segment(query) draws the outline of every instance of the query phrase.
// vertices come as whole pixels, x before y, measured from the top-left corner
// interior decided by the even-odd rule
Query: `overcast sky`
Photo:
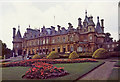
[[[13,37],[12,39],[13,31],[13,29],[11,28],[15,27],[17,31],[18,29],[18,25],[20,25],[20,29],[22,36],[26,30],[30,23],[31,28],[39,28],[41,29],[44,24],[47,28],[51,26],[54,26],[54,15],[55,17],[55,26],[58,25],[59,25],[66,28],[68,27],[68,22],[72,23],[75,29],[76,28],[78,24],[78,19],[79,17],[82,18],[82,22],[84,20],[85,16],[85,10],[87,10],[89,16],[91,15],[93,16],[93,20],[95,23],[96,25],[97,21],[97,17],[98,15],[100,19],[104,19],[104,22],[105,32],[110,32],[114,40],[118,40],[118,0],[111,0],[105,1],[91,0],[91,2],[88,1],[90,0],[83,0],[85,1],[80,0],[74,1],[57,1],[59,0],[50,1],[40,0],[42,1],[34,0],[24,0],[24,2],[20,0],[11,0],[7,0],[2,1],[2,0],[0,2],[0,40],[7,44],[7,47],[12,49],[13,45],[12,44]]]

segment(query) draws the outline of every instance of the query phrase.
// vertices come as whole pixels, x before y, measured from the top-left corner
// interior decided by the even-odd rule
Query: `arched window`
[[[77,49],[78,52],[82,52],[82,50],[83,52],[82,47],[79,46]]]

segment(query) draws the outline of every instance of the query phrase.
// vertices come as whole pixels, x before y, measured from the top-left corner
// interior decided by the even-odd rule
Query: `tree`
[[[114,48],[114,51],[120,51],[120,39],[116,42],[118,42],[118,46]]]
[[[4,54],[6,58],[8,58],[12,56],[12,50],[6,47],[8,46],[4,43],[2,43],[2,58],[4,58]]]

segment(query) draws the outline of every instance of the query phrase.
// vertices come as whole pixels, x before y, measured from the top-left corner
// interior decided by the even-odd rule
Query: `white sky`
[[[95,23],[96,25],[97,21],[97,17],[98,15],[101,20],[103,17],[104,21],[105,32],[110,32],[114,40],[118,40],[118,0],[110,0],[106,1],[102,0],[98,1],[99,0],[91,0],[89,3],[89,0],[83,0],[85,1],[79,0],[74,1],[66,0],[59,1],[57,0],[52,1],[44,0],[39,1],[37,0],[6,0],[1,0],[0,3],[0,40],[7,44],[7,47],[12,49],[13,45],[12,44],[13,37],[12,39],[13,31],[12,27],[16,27],[16,32],[18,29],[18,25],[20,25],[20,30],[23,37],[24,32],[30,23],[31,28],[42,28],[43,24],[46,27],[54,26],[54,15],[55,17],[55,26],[58,25],[62,26],[66,28],[68,27],[68,22],[72,23],[75,29],[76,28],[78,24],[78,19],[79,17],[82,18],[82,22],[84,20],[85,16],[85,10],[89,11],[88,12],[88,15],[92,15],[93,16],[93,20]]]

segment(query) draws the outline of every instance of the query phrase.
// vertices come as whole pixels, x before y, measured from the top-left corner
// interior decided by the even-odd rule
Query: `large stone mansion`
[[[52,26],[50,27],[52,28],[46,28],[44,25],[40,32],[40,29],[31,29],[30,25],[29,24],[29,28],[25,29],[27,30],[22,38],[20,31],[20,26],[18,26],[18,30],[16,34],[16,28],[13,28],[13,50],[16,55],[26,54],[31,55],[29,54],[34,54],[38,52],[41,54],[47,54],[51,52],[51,51],[55,51],[61,53],[69,52],[73,51],[80,52],[93,52],[97,49],[100,48],[104,48],[108,50],[109,51],[113,51],[113,49],[117,46],[118,46],[117,42],[112,40],[113,38],[110,37],[110,33],[104,33],[104,21],[102,18],[100,22],[99,19],[99,17],[97,17],[97,23],[96,25],[93,21],[93,17],[91,16],[88,17],[87,14],[87,12],[85,12],[85,18],[82,24],[81,18],[78,18],[78,27],[76,28],[73,27],[71,23],[68,23],[68,28],[62,27],[59,25],[57,25],[58,30],[55,30],[56,27]]]

